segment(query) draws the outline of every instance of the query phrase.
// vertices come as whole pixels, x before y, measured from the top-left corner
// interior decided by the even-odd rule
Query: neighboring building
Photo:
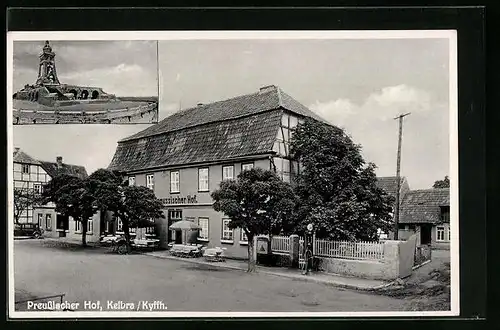
[[[164,248],[169,242],[180,242],[180,234],[167,230],[170,225],[179,220],[190,220],[198,223],[201,228],[196,241],[204,242],[210,246],[225,246],[229,256],[247,258],[247,239],[240,229],[232,230],[227,227],[231,220],[223,214],[213,210],[213,202],[210,193],[218,188],[222,180],[234,178],[242,171],[254,167],[274,170],[284,181],[289,181],[299,170],[297,162],[290,157],[288,143],[294,127],[306,117],[324,121],[311,111],[275,86],[265,86],[255,93],[241,96],[226,100],[198,106],[175,113],[157,124],[118,142],[117,150],[108,169],[124,171],[128,175],[129,183],[150,187],[163,202],[165,219],[157,219],[157,232]]]
[[[39,161],[26,154],[18,148],[15,148],[13,160],[14,164],[14,187],[17,189],[23,189],[32,190],[41,193],[44,185],[51,180],[51,178],[59,174],[64,173],[76,176],[83,178],[87,177],[87,172],[83,166],[72,165],[63,163],[63,157],[57,157],[56,162]],[[55,205],[51,203],[48,204],[29,208],[23,215],[21,222],[30,222],[38,223],[43,230],[45,237],[65,237],[81,239],[81,223],[75,221],[70,217],[64,216],[55,212]],[[99,238],[101,224],[99,211],[93,218],[88,220],[88,230],[87,228],[88,241],[97,241]]]
[[[405,177],[401,177],[400,203],[399,224],[398,239],[405,239],[416,233],[418,245],[425,245],[429,244],[434,248],[441,248],[445,249],[449,248],[450,236],[451,234],[449,222],[449,188],[440,189],[410,190],[408,183]],[[396,177],[379,177],[377,180],[377,186],[382,189],[395,198],[397,189],[397,181]],[[393,233],[388,233],[388,237],[393,237]]]
[[[451,236],[450,223],[450,193],[449,188],[432,188],[434,189],[416,190],[409,191],[405,196],[402,202],[399,223],[400,229],[404,229],[404,232],[400,231],[402,238],[415,233],[419,234],[417,237],[417,244],[429,244],[434,248],[449,249],[449,245]]]

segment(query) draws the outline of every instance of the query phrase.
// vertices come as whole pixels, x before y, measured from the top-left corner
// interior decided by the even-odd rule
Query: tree
[[[438,180],[433,184],[433,188],[449,188],[450,186],[449,176],[445,176],[444,180]]]
[[[19,221],[22,214],[28,210],[28,209],[40,204],[42,202],[41,195],[33,190],[14,188],[14,198],[13,202],[14,210],[14,220],[16,224],[19,224]]]
[[[228,225],[230,229],[241,228],[245,233],[248,239],[248,267],[247,271],[251,272],[255,270],[255,261],[253,255],[253,240],[256,235],[266,234],[279,233],[282,228],[287,226],[293,217],[294,210],[296,203],[296,197],[290,184],[281,180],[274,172],[257,168],[241,172],[236,179],[222,181],[219,189],[213,192],[211,196],[214,201],[213,207],[217,212],[222,212],[232,220]]]
[[[53,202],[56,206],[55,211],[72,218],[81,223],[82,239],[82,244],[85,248],[86,244],[87,222],[98,210],[91,186],[91,181],[87,178],[83,179],[78,177],[66,174],[61,174],[52,178],[45,186],[42,194],[46,202]]]
[[[125,239],[127,243],[127,247],[130,251],[130,227],[142,227],[151,225],[151,219],[164,218],[162,210],[163,205],[151,189],[139,186],[129,186],[121,172],[99,169],[90,175],[91,186],[96,200],[96,205],[102,212],[107,211],[113,212],[122,222]]]
[[[297,231],[303,232],[308,223],[313,223],[317,237],[338,240],[363,240],[370,241],[378,239],[377,228],[387,231],[391,229],[392,218],[391,213],[394,199],[376,186],[375,165],[371,163],[366,164],[361,154],[361,147],[353,143],[350,137],[340,128],[316,121],[312,119],[307,119],[297,126],[291,142],[291,155],[299,161],[301,171],[297,176],[295,189],[299,199],[297,223]]]

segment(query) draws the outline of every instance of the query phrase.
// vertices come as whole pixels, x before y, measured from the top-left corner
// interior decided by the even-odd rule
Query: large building
[[[417,234],[417,245],[430,245],[434,248],[445,249],[449,249],[449,244],[451,240],[450,217],[450,207],[449,188],[437,188],[417,190],[411,190],[405,177],[401,177],[400,192],[400,209],[398,238],[405,239],[414,234]],[[384,190],[390,195],[395,197],[397,189],[397,181],[396,177],[381,177],[377,178],[377,186]]]
[[[175,113],[157,124],[118,142],[117,150],[108,169],[126,172],[130,184],[146,186],[154,190],[156,196],[163,201],[165,220],[157,219],[157,231],[163,248],[170,242],[181,241],[180,235],[168,230],[170,225],[179,220],[191,220],[201,227],[197,240],[212,246],[226,246],[228,256],[246,258],[248,240],[240,229],[232,230],[227,227],[231,220],[223,214],[213,210],[211,192],[217,189],[222,180],[234,178],[243,170],[258,167],[269,170],[274,170],[283,180],[288,181],[298,172],[298,164],[289,156],[289,141],[294,127],[306,117],[324,121],[307,108],[275,86],[267,86],[254,93],[208,104],[203,104]]]
[[[41,193],[44,185],[48,182],[55,176],[62,173],[68,174],[83,178],[87,177],[86,169],[82,166],[68,164],[64,163],[62,157],[57,157],[55,162],[41,161],[33,158],[18,148],[15,148],[13,156],[14,185],[14,189],[20,189],[29,192]],[[75,221],[69,217],[61,215],[55,211],[55,205],[51,203],[44,205],[38,205],[29,207],[21,213],[20,222],[34,223],[38,223],[43,230],[45,237],[65,237],[81,239],[81,226],[80,222]],[[102,221],[99,212],[93,218],[88,220],[87,235],[89,241],[98,241]]]

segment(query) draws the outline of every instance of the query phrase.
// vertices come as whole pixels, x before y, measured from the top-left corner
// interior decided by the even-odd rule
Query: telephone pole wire
[[[401,152],[402,138],[403,118],[411,114],[412,113],[405,113],[407,114],[402,114],[394,118],[399,120],[399,136],[398,140],[397,161],[396,178],[397,182],[396,199],[395,211],[394,216],[394,240],[398,240],[399,223],[400,203],[400,199],[401,179],[400,174]]]

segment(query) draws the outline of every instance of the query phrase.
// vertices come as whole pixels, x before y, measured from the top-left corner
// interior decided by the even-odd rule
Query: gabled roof
[[[434,189],[416,190],[407,192],[402,202],[399,223],[439,223],[441,220],[441,208],[450,206],[449,188],[432,188]]]
[[[279,87],[273,86],[262,87],[259,92],[244,95],[225,100],[197,106],[177,112],[159,122],[159,123],[133,135],[123,139],[119,142],[137,139],[205,124],[235,119],[260,113],[271,110],[284,109],[301,116],[310,117],[320,121],[327,122],[316,114],[284,92]]]
[[[15,148],[14,152],[13,153],[13,162],[16,163],[30,164],[37,165],[41,165],[41,163],[37,160],[28,155],[18,148]]]
[[[377,187],[383,190],[388,194],[394,197],[396,196],[397,190],[397,177],[393,176],[389,177],[377,177]],[[400,186],[404,186],[403,185],[406,180],[406,177],[400,177],[401,183],[400,181]]]
[[[195,126],[162,134],[150,136],[145,138],[125,141],[119,143],[108,170],[133,171],[158,167],[199,163],[239,158],[247,156],[271,153],[281,119],[282,110],[259,113],[253,116]]]
[[[59,174],[67,174],[75,176],[82,178],[86,178],[88,175],[84,166],[73,165],[64,163],[59,167],[56,162],[52,162],[40,161],[41,165],[44,170],[52,177],[53,177]]]

